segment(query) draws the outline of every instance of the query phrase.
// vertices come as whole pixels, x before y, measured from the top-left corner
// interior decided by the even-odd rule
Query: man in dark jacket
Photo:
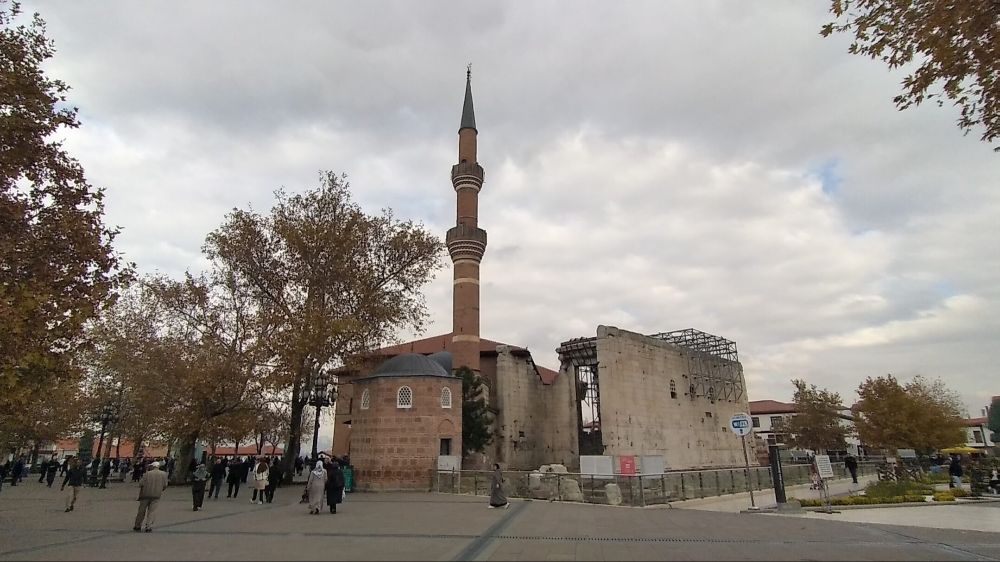
[[[234,458],[231,463],[228,464],[228,473],[226,479],[228,485],[227,498],[237,498],[242,478],[242,464],[238,462],[238,458]]]
[[[270,469],[268,475],[268,483],[265,491],[266,503],[272,503],[275,491],[276,488],[280,486],[283,478],[283,472],[280,463],[274,463]]]
[[[952,457],[952,459],[949,468],[949,474],[951,478],[950,488],[961,488],[962,484],[963,468],[961,464],[961,458],[958,454]]]
[[[39,463],[39,472],[40,474],[38,482],[40,484],[44,482],[44,479],[47,473],[47,468],[50,461],[44,460]]]
[[[47,487],[51,488],[53,484],[57,474],[59,470],[59,463],[54,459],[48,463],[46,470]]]
[[[210,471],[211,475],[211,481],[208,494],[210,498],[217,499],[222,486],[223,479],[225,478],[227,461],[224,457],[223,459],[216,459]]]
[[[108,480],[111,472],[111,464],[109,459],[105,459],[101,466],[100,472],[101,478],[99,488],[106,489]]]
[[[70,465],[60,490],[64,490],[67,485],[71,486],[71,490],[66,497],[66,507],[65,512],[69,512],[74,510],[75,503],[78,498],[80,488],[82,487],[87,477],[87,472],[85,467],[80,464],[78,457],[73,457],[70,462]]]
[[[16,486],[20,480],[25,466],[25,458],[22,454],[17,460],[14,464],[11,470],[11,486]]]
[[[254,463],[250,456],[247,456],[241,466],[241,480],[244,484],[247,482],[249,475],[253,468]]]
[[[857,474],[858,466],[857,459],[852,455],[848,454],[844,459],[845,467],[851,476],[853,483],[858,484]]]

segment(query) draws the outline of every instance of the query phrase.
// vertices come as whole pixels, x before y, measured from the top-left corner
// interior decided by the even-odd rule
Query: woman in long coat
[[[507,498],[503,490],[503,478],[499,463],[494,465],[494,472],[491,478],[491,494],[489,508],[507,508],[509,505]]]
[[[269,468],[265,459],[261,459],[256,466],[253,472],[253,491],[251,503],[257,503],[262,505],[264,502],[264,492],[268,484]]]
[[[322,507],[327,480],[327,472],[323,466],[322,461],[317,461],[314,468],[309,474],[307,480],[306,489],[309,500],[309,508],[311,514],[318,514]]]
[[[337,505],[342,502],[345,484],[345,477],[337,461],[332,461],[326,486],[327,501],[331,514],[337,514]]]

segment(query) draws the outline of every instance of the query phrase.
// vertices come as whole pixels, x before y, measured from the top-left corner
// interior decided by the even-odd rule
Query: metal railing
[[[640,475],[589,475],[570,473],[510,471],[504,472],[504,490],[507,497],[635,506],[643,506],[747,492],[747,468],[734,468],[679,471],[669,471],[662,474]],[[492,471],[463,470],[459,471],[439,471],[432,473],[431,489],[438,492],[484,496],[491,494]],[[790,465],[782,465],[786,486],[811,483],[811,465]],[[754,491],[773,488],[769,466],[750,467],[749,479]],[[858,475],[875,474],[875,463],[859,463]],[[843,463],[833,463],[836,478],[850,477]]]

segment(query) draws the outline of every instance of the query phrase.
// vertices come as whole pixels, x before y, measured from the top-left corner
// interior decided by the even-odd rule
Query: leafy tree
[[[42,67],[54,54],[53,43],[45,37],[45,23],[37,13],[27,24],[15,25],[21,14],[19,4],[0,0],[0,197],[0,319],[0,411],[30,418],[39,414],[31,409],[58,387],[74,388],[82,375],[70,360],[83,345],[83,325],[112,300],[113,291],[130,273],[111,247],[117,231],[103,225],[103,191],[90,186],[79,163],[66,153],[57,137],[60,132],[79,126],[76,108],[66,105],[67,84],[47,76]]]
[[[847,430],[842,424],[839,412],[843,407],[840,394],[824,389],[820,389],[815,385],[809,385],[803,380],[795,379],[791,381],[795,388],[793,401],[796,408],[796,414],[786,419],[776,431],[788,435],[787,442],[797,448],[821,452],[827,450],[845,450]]]
[[[455,374],[462,378],[462,457],[474,452],[482,452],[494,437],[492,429],[493,417],[489,411],[483,394],[484,387],[480,376],[464,365],[456,370]]]
[[[893,99],[899,110],[918,105],[926,99],[934,99],[940,107],[947,98],[962,111],[957,125],[967,133],[977,124],[985,128],[980,140],[991,142],[1000,136],[1000,2],[991,0],[832,0],[831,11],[837,19],[823,26],[821,34],[826,37],[835,32],[853,33],[854,39],[848,52],[882,60],[891,68],[912,65],[916,57],[920,65],[902,81],[903,92]]]
[[[994,435],[993,441],[996,442],[997,440],[996,436],[1000,436],[1000,396],[993,397],[989,408],[987,426]]]
[[[267,215],[248,210],[233,209],[219,228],[210,234],[203,249],[210,260],[222,271],[252,289],[254,303],[270,330],[266,340],[276,367],[269,373],[275,388],[289,391],[289,433],[283,460],[286,476],[291,477],[293,460],[300,450],[304,411],[315,375],[356,355],[385,343],[402,327],[421,328],[427,312],[420,289],[441,265],[443,243],[419,224],[396,220],[389,209],[370,216],[352,201],[346,177],[327,172],[320,174],[320,187],[292,195],[277,190],[277,203]]]
[[[962,444],[965,440],[965,431],[962,425],[962,405],[960,399],[939,380],[929,381],[919,376],[905,385],[901,384],[890,374],[883,377],[867,378],[859,387],[855,421],[860,440],[867,446],[892,450],[899,448],[912,448],[924,455],[939,449]]]

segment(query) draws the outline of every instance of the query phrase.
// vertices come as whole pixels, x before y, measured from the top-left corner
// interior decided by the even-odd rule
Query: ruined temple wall
[[[499,346],[496,361],[495,393],[496,420],[494,424],[495,436],[491,447],[495,461],[510,470],[534,470],[543,464],[556,463],[578,465],[575,441],[577,428],[572,384],[567,384],[567,377],[560,375],[552,385],[543,384],[529,358],[521,353],[513,354],[514,348]]]
[[[644,335],[601,325],[598,329],[597,350],[601,404],[601,426],[606,455],[662,455],[667,469],[738,466],[744,463],[740,439],[729,430],[728,421],[734,413],[748,411],[746,392],[737,400],[711,400],[707,397],[689,394],[688,362],[685,356],[690,350]],[[669,380],[675,380],[677,397],[671,398]]]

